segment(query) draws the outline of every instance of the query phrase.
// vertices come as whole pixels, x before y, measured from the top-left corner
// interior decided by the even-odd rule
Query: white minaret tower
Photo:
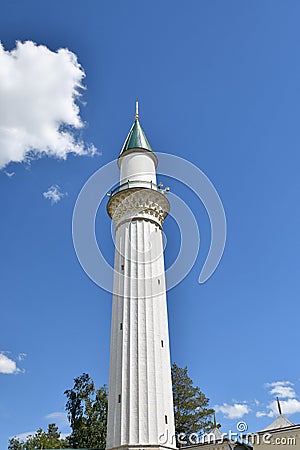
[[[107,439],[107,449],[145,449],[176,448],[175,435],[168,327],[162,233],[162,225],[169,210],[169,203],[161,184],[157,186],[156,175],[157,157],[153,152],[138,119],[138,104],[137,102],[135,121],[128,135],[118,159],[120,171],[120,186],[111,193],[107,207],[108,213],[113,220],[115,228],[114,290],[112,312],[108,420]]]

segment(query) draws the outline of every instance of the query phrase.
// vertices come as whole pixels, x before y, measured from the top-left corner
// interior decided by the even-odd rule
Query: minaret
[[[175,436],[168,328],[162,233],[162,226],[169,210],[169,203],[161,183],[157,186],[156,175],[157,159],[139,122],[138,103],[136,103],[136,117],[118,159],[120,171],[120,184],[110,195],[107,210],[114,223],[115,231],[114,288],[112,310],[107,442],[107,449],[120,449],[175,448]]]

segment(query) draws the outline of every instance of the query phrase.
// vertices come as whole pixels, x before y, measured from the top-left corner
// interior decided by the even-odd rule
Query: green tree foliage
[[[174,406],[175,424],[176,436],[183,432],[187,437],[194,432],[198,434],[207,431],[213,427],[213,422],[211,421],[211,417],[214,412],[213,409],[208,408],[209,399],[202,393],[199,387],[193,386],[193,380],[189,377],[187,367],[181,368],[174,363],[172,366],[172,376],[173,394]]]
[[[61,435],[56,425],[53,423],[48,425],[48,431],[46,432],[39,428],[34,435],[30,435],[25,441],[15,438],[10,439],[9,443],[8,450],[26,450],[49,449],[59,449],[66,448],[67,444],[66,440],[60,438]]]
[[[8,450],[23,450],[24,448],[24,443],[19,439],[14,437],[9,440]]]
[[[108,400],[107,389],[105,385],[99,389],[95,389],[94,382],[88,374],[85,373],[74,379],[74,388],[64,391],[67,398],[66,409],[72,433],[65,439],[61,439],[58,427],[54,424],[49,424],[47,433],[40,428],[34,435],[28,437],[25,441],[15,438],[10,439],[8,450],[30,450],[64,448],[75,448],[104,449],[106,445],[106,435]],[[187,367],[181,368],[174,363],[172,367],[172,376],[175,420],[176,435],[183,433],[188,437],[191,433],[199,433],[210,430],[213,425],[211,417],[215,410],[208,408],[209,399],[202,393],[199,387],[195,387],[188,373]]]
[[[72,432],[68,439],[69,445],[74,448],[104,449],[106,445],[107,412],[108,402],[107,389],[105,385],[96,391],[93,381],[88,374],[84,374],[74,379],[74,385],[72,389],[64,391],[67,399],[66,409]]]

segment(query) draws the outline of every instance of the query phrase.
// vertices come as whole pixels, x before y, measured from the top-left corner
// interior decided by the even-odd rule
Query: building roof
[[[136,109],[135,120],[130,130],[121,150],[120,157],[129,150],[136,149],[141,149],[153,152],[152,148],[141,125],[140,124],[139,120],[138,99],[136,102]]]
[[[271,430],[284,428],[296,425],[292,422],[282,414],[280,414],[271,424],[262,430],[261,431]]]
[[[124,143],[121,151],[120,156],[127,150],[139,148],[152,152],[152,149],[150,144],[143,129],[140,124],[138,118],[136,118]]]
[[[218,427],[214,427],[214,428],[205,434],[204,434],[203,438],[203,442],[206,443],[215,443],[219,441],[219,440],[223,440],[224,436],[223,434]]]

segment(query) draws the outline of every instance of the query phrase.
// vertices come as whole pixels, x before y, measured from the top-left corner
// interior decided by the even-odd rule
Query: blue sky
[[[141,122],[154,149],[183,157],[203,170],[216,187],[224,205],[228,226],[228,237],[222,262],[207,284],[199,285],[197,279],[210,245],[210,225],[205,209],[189,189],[174,181],[168,181],[172,191],[181,196],[195,214],[201,233],[201,247],[195,266],[184,280],[168,294],[172,362],[189,368],[190,375],[210,399],[211,406],[218,405],[218,419],[224,431],[235,428],[239,420],[246,421],[251,431],[261,429],[272,421],[274,397],[278,394],[283,402],[283,410],[293,422],[300,423],[299,302],[299,241],[300,57],[299,2],[270,0],[249,2],[241,0],[137,1],[36,2],[10,0],[2,3],[0,21],[0,37],[7,59],[0,54],[0,104],[0,160],[8,162],[0,171],[1,231],[1,293],[0,368],[12,373],[0,373],[0,444],[4,449],[9,437],[34,430],[56,420],[62,432],[68,432],[64,417],[64,390],[71,387],[73,378],[87,371],[99,386],[108,382],[110,315],[111,297],[88,278],[78,263],[72,243],[71,226],[74,204],[84,183],[94,172],[117,156],[133,120],[135,97],[140,98]],[[110,223],[102,201],[97,219],[97,237],[104,254],[112,261],[113,245],[110,239]],[[16,41],[29,41],[49,48],[44,61],[40,53],[29,50],[16,57],[17,76],[5,73]],[[83,143],[80,148],[69,142],[69,149],[76,153],[98,153],[94,156],[69,154],[65,160],[57,157],[67,155],[57,133],[70,130],[66,125],[79,126],[80,119],[84,126],[76,131]],[[174,260],[178,246],[178,230],[171,219],[165,223],[167,266]],[[28,142],[35,142],[49,154],[18,163],[12,162],[16,157],[15,138],[25,153]],[[73,110],[66,81],[81,82],[87,87],[76,101],[80,112]],[[60,48],[67,48],[77,56],[81,69],[63,53],[60,62],[48,63],[50,56]],[[43,60],[48,76],[27,76]],[[51,198],[60,192],[65,195],[54,204],[42,194],[50,190]],[[38,97],[46,101],[38,107]],[[57,123],[66,127],[56,129]]]

